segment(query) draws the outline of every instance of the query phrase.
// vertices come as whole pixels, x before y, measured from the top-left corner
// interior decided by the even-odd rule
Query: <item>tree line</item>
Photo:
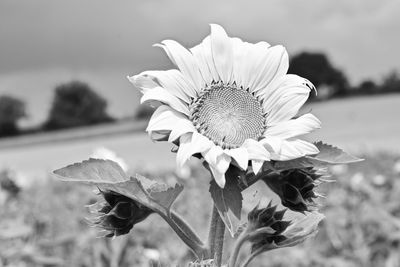
[[[27,116],[26,106],[23,101],[14,97],[6,95],[0,96],[0,137],[17,135],[25,132],[46,131],[90,125],[102,123],[111,122],[115,120],[107,112],[107,101],[94,90],[86,83],[78,81],[74,81],[59,85],[55,88],[55,92],[51,108],[45,122],[34,129],[21,131],[18,126],[18,122]],[[400,75],[396,72],[389,73],[381,82],[377,82],[371,79],[365,80],[355,86],[351,86],[345,74],[338,68],[333,65],[325,54],[321,53],[302,52],[292,57],[288,73],[299,75],[308,79],[315,85],[318,91],[318,95],[311,94],[309,101],[324,100],[333,98],[366,95],[370,95],[399,92],[400,94]],[[153,109],[145,105],[141,105],[138,109],[135,115],[135,119],[144,119],[149,117],[152,113]]]

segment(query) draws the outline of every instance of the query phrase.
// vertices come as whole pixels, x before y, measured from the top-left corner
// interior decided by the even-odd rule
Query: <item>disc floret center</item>
[[[236,84],[226,84],[218,82],[204,88],[198,98],[194,100],[191,106],[191,118],[194,125],[199,133],[204,135],[216,144],[224,148],[233,148],[241,146],[246,139],[253,139],[258,140],[261,136],[264,130],[265,120],[262,107],[260,101],[255,97],[249,91],[237,86]]]

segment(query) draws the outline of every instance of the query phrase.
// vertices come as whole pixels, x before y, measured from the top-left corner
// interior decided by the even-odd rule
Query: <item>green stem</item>
[[[247,241],[248,237],[246,233],[244,231],[239,237],[235,243],[233,251],[230,258],[229,265],[227,266],[231,267],[235,267],[236,266],[236,262],[239,255],[240,250],[243,244]]]
[[[208,238],[208,242],[209,254],[213,256],[215,252],[215,239],[216,235],[217,221],[219,216],[218,211],[214,205],[213,205],[210,223],[209,233]]]
[[[209,258],[208,257],[208,251],[207,249],[202,242],[200,243],[197,242],[192,239],[192,236],[195,235],[192,230],[191,232],[187,230],[191,228],[190,227],[186,225],[188,227],[183,227],[177,224],[172,218],[168,216],[162,215],[163,218],[170,226],[175,232],[178,236],[193,252],[197,257],[199,259]]]
[[[214,263],[216,267],[221,267],[222,262],[223,248],[225,232],[225,225],[219,214],[218,214],[216,222],[216,230],[214,244],[214,251],[215,249],[214,256]]]
[[[204,246],[203,242],[202,241],[199,236],[198,236],[190,225],[189,223],[188,223],[175,212],[173,211],[171,211],[170,216],[171,218],[182,230],[190,239],[202,246]]]

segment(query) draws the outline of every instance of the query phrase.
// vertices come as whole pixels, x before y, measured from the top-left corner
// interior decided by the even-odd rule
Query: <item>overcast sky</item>
[[[55,67],[82,68],[115,67],[134,65],[155,66],[163,56],[150,45],[166,38],[176,39],[188,45],[194,45],[204,37],[209,31],[208,23],[221,23],[231,36],[239,36],[245,39],[266,41],[285,44],[291,54],[303,49],[326,51],[334,63],[342,67],[353,80],[369,77],[377,77],[390,70],[400,67],[400,1],[392,0],[332,0],[304,1],[298,0],[252,1],[212,0],[202,1],[178,0],[162,1],[148,0],[144,1],[78,0],[61,1],[53,0],[0,0],[0,69],[1,73],[29,69]]]
[[[29,86],[35,88],[34,79],[27,85],[26,80],[44,73],[50,73],[54,79],[71,77],[71,73],[85,73],[84,77],[90,76],[100,84],[105,84],[103,74],[118,73],[106,86],[129,88],[124,78],[127,73],[133,73],[150,68],[157,69],[169,67],[168,62],[163,52],[151,45],[167,38],[174,39],[188,46],[193,46],[203,39],[209,32],[209,23],[218,23],[224,26],[230,36],[236,36],[252,41],[264,40],[274,44],[284,44],[291,55],[303,50],[325,51],[336,66],[342,68],[353,84],[367,78],[379,79],[391,70],[400,70],[400,1],[396,0],[267,0],[217,0],[158,0],[120,0],[116,1],[106,0],[0,0],[0,91],[15,90]],[[53,74],[55,70],[61,70],[69,75]],[[21,79],[25,79],[25,84],[18,83]]]

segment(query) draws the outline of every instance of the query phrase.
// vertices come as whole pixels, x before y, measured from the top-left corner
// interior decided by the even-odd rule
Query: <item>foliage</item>
[[[14,97],[4,95],[0,97],[0,136],[9,136],[18,134],[19,130],[18,131],[17,121],[26,116],[25,106],[24,102]]]
[[[90,125],[112,121],[113,119],[106,113],[107,104],[106,100],[92,90],[88,84],[78,81],[73,81],[68,83],[62,84],[56,87],[54,100],[47,120],[43,126],[45,129],[50,130]]]
[[[0,205],[0,263],[4,266],[97,266],[101,267],[110,266],[155,266],[182,266],[188,260],[183,246],[173,233],[169,232],[159,217],[149,217],[146,224],[140,223],[136,226],[133,235],[125,235],[112,240],[96,238],[97,231],[88,228],[82,219],[87,216],[87,211],[78,207],[84,204],[92,204],[95,200],[88,187],[83,187],[79,184],[68,184],[50,180],[44,184],[38,184],[33,188],[22,190],[18,197]],[[337,183],[321,185],[320,189],[326,198],[319,201],[323,203],[322,212],[328,217],[320,227],[319,233],[313,241],[289,249],[275,250],[266,255],[256,259],[248,266],[265,266],[265,261],[270,266],[292,266],[297,267],[312,266],[341,267],[346,266],[363,267],[386,266],[399,266],[398,244],[400,240],[399,229],[400,212],[398,206],[400,199],[400,183],[397,165],[400,157],[386,154],[378,154],[372,157],[367,156],[365,161],[354,165],[334,167],[331,171]],[[175,209],[193,223],[196,229],[204,234],[208,220],[206,208],[211,205],[209,199],[202,197],[207,189],[205,171],[197,168],[193,170],[199,179],[180,180],[186,189],[176,201]],[[175,177],[170,172],[160,176],[160,182]],[[254,185],[260,193],[268,191],[262,183]],[[155,261],[150,256],[150,251],[161,256]],[[187,202],[192,203],[189,209]]]

